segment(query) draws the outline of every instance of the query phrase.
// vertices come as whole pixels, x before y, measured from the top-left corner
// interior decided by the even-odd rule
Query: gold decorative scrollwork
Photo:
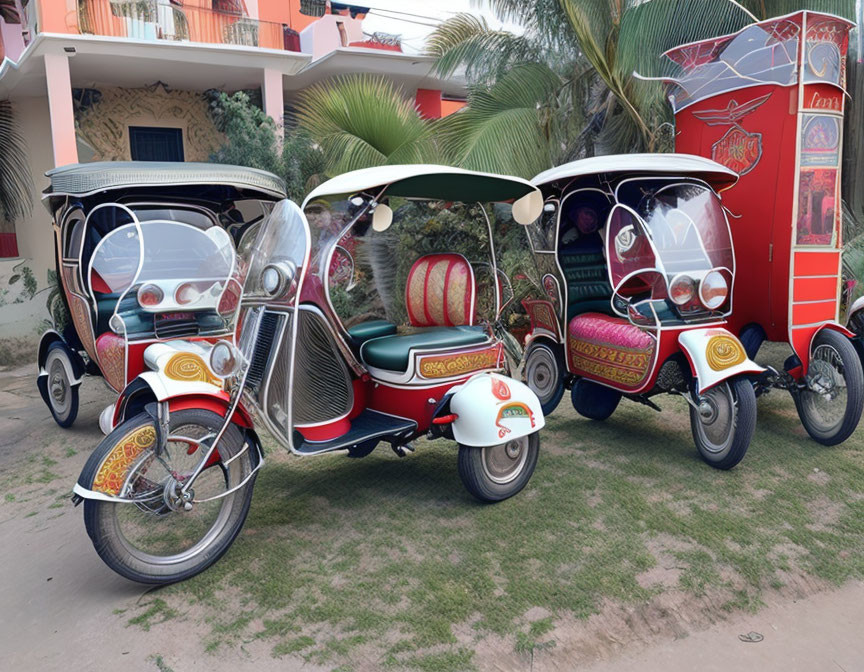
[[[185,382],[204,382],[221,387],[222,381],[211,374],[207,365],[201,357],[194,353],[183,352],[172,355],[164,369],[165,375],[173,380]]]
[[[474,352],[435,356],[422,358],[419,365],[419,374],[426,379],[452,377],[484,369],[494,368],[498,367],[499,353],[498,346]]]
[[[706,358],[709,365],[714,371],[720,371],[737,365],[743,363],[746,359],[746,354],[743,347],[737,339],[730,335],[714,335],[709,340],[706,349]]]
[[[128,470],[141,453],[154,445],[156,437],[155,428],[151,425],[144,425],[133,430],[118,441],[114,448],[109,452],[98,469],[92,485],[92,490],[113,496],[119,495],[126,480]]]

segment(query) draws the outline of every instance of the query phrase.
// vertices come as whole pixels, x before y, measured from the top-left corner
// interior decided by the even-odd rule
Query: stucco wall
[[[76,112],[76,122],[78,139],[87,143],[94,151],[93,160],[131,160],[128,126],[142,126],[182,128],[183,134],[185,161],[207,161],[211,153],[224,142],[224,137],[215,128],[208,115],[206,102],[202,94],[197,92],[166,89],[161,83],[145,88],[102,87],[98,89],[102,98],[90,108]]]

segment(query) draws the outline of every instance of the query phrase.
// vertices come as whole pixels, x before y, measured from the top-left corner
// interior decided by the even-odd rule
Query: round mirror
[[[512,215],[514,220],[521,225],[527,225],[535,221],[543,211],[544,206],[542,194],[539,190],[533,189],[532,191],[515,201],[512,207]]]

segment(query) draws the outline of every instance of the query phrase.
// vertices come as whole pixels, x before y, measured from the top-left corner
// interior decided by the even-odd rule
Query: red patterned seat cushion
[[[635,391],[643,386],[651,371],[656,344],[654,337],[625,319],[598,313],[584,313],[573,318],[569,323],[568,336],[569,361],[573,372],[601,382],[605,382],[619,389]]]
[[[430,254],[419,258],[413,265],[409,273],[406,284],[406,305],[410,324],[419,327],[473,325],[475,295],[475,280],[473,270],[470,264],[461,254]]]

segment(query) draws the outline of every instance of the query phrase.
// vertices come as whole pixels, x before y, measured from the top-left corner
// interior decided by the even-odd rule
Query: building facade
[[[28,0],[14,0],[18,21],[0,19],[0,100],[9,100],[26,143],[34,191],[32,215],[0,230],[0,338],[30,336],[45,316],[44,300],[54,259],[50,222],[38,196],[47,183],[43,173],[56,166],[98,160],[170,160],[203,161],[224,141],[210,119],[204,92],[213,89],[230,92],[260,88],[262,109],[278,123],[303,89],[341,74],[367,73],[387,76],[414,101],[425,118],[441,117],[461,107],[465,91],[462,82],[437,78],[431,57],[403,53],[398,36],[364,33],[365,7],[322,0]]]

